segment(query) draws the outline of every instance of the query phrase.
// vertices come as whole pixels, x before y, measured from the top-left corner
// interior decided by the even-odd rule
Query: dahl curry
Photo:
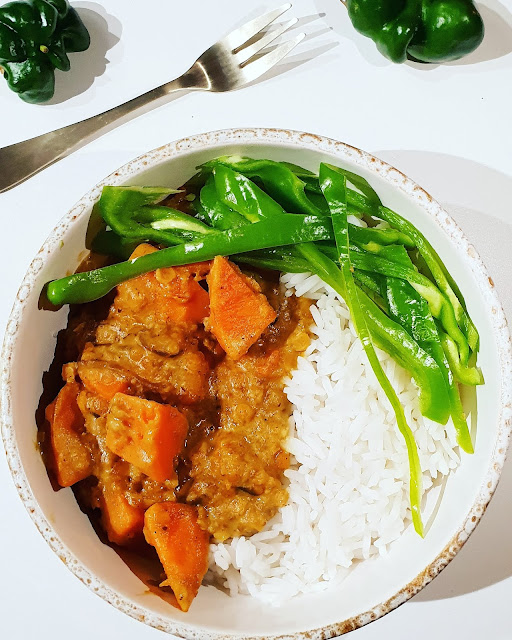
[[[94,303],[72,310],[65,334],[68,358],[62,368],[63,387],[46,409],[46,423],[39,433],[47,464],[59,487],[73,486],[81,507],[100,515],[100,524],[110,543],[139,551],[146,544],[155,548],[162,566],[162,587],[171,587],[180,608],[187,612],[207,570],[209,540],[219,541],[260,531],[288,500],[282,473],[289,467],[289,457],[282,445],[288,436],[291,407],[283,389],[283,379],[294,369],[298,355],[308,346],[309,301],[282,294],[276,274],[267,271],[244,273],[233,263],[220,256],[209,262],[160,269],[120,284],[105,315]],[[158,250],[146,243],[136,247],[133,258]]]

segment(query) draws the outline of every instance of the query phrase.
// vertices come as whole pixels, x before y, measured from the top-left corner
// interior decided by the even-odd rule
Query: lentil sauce
[[[116,501],[124,501],[140,515],[156,502],[183,502],[197,507],[199,526],[218,542],[236,536],[248,536],[260,530],[288,500],[282,474],[289,467],[289,457],[283,446],[289,431],[291,406],[284,392],[284,379],[296,366],[297,358],[309,345],[308,327],[311,321],[308,300],[283,295],[276,272],[245,272],[277,312],[276,318],[244,356],[235,361],[225,354],[208,328],[208,322],[174,321],[162,313],[141,276],[118,286],[115,297],[71,308],[67,327],[59,336],[55,359],[50,374],[44,376],[44,390],[37,415],[40,446],[50,475],[56,488],[47,422],[43,417],[43,409],[57,393],[56,371],[62,366],[62,381],[79,385],[77,401],[84,425],[79,437],[90,453],[92,464],[89,476],[72,486],[79,504],[90,516],[102,539],[123,547],[125,559],[148,558],[154,563],[155,551],[144,542],[141,521],[135,520],[132,534],[122,538],[111,534],[106,506],[110,495]],[[188,430],[183,449],[175,459],[175,473],[162,483],[153,480],[134,465],[110,451],[106,443],[106,425],[110,402],[87,386],[87,379],[98,374],[107,374],[124,388],[124,393],[176,407],[187,418]],[[164,287],[166,281],[190,276],[190,266],[159,270],[151,276]],[[92,268],[96,259],[88,257],[87,267]],[[197,268],[207,271],[208,264]],[[148,584],[156,588],[154,578]]]

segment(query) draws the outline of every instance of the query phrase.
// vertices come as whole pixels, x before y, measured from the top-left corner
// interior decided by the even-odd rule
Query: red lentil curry
[[[207,571],[209,542],[259,532],[288,500],[282,477],[290,462],[283,445],[288,433],[291,408],[283,389],[283,380],[295,366],[298,355],[308,346],[309,301],[283,295],[275,272],[243,273],[226,258],[217,257],[214,261],[154,271],[119,285],[108,307],[92,303],[72,309],[64,336],[63,385],[55,399],[46,407],[44,424],[40,429],[40,441],[49,473],[59,487],[72,487],[82,508],[95,516],[101,533],[115,547],[143,557],[153,547],[159,557],[160,589],[171,588],[180,609],[187,611]],[[157,250],[148,244],[138,246],[133,257]]]

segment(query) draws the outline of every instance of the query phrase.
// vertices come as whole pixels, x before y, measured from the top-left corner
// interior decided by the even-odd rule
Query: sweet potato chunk
[[[85,363],[79,362],[77,368],[79,377],[87,390],[98,395],[106,400],[110,401],[116,393],[126,393],[130,387],[130,382],[126,375],[118,369],[109,366],[103,362],[89,362]]]
[[[254,282],[240,272],[237,266],[232,264],[225,257],[217,256],[214,261],[207,280],[209,285],[210,303],[210,329],[224,350],[232,359],[237,360],[248,351],[271,322],[275,320],[276,314],[264,295],[257,290]]]
[[[209,534],[200,528],[197,521],[197,511],[195,507],[177,503],[165,502],[152,505],[145,513],[144,526],[144,535],[148,543],[154,547],[163,566],[167,579],[159,586],[171,586],[180,607],[184,611],[188,611],[191,603],[197,594],[203,578],[208,567]]]
[[[172,477],[174,470],[174,458],[182,451],[188,428],[187,421],[181,412],[169,405],[165,405],[118,392],[111,401],[107,418],[107,435],[106,442],[109,449],[120,457],[134,465],[144,473],[158,482],[163,482]]]
[[[207,291],[201,287],[197,280],[203,279],[209,268],[209,263],[197,263],[197,264],[161,269],[137,277],[119,285],[115,305],[120,311],[126,309],[136,313],[141,312],[152,315],[161,322],[187,323],[199,323],[209,314],[209,297]],[[158,251],[148,244],[142,244],[137,247],[130,257],[132,259]]]
[[[77,403],[77,397],[81,387],[75,382],[68,382],[61,390],[55,400],[47,407],[45,415],[50,425],[50,438],[54,459],[55,472],[58,484],[63,487],[68,487],[90,475],[92,467],[92,461],[90,453],[81,436],[84,426],[84,419]]]
[[[102,524],[107,533],[108,539],[112,542],[121,545],[126,545],[142,533],[144,520],[144,510],[131,505],[127,500],[118,484],[114,482],[107,481],[103,484],[101,499]]]

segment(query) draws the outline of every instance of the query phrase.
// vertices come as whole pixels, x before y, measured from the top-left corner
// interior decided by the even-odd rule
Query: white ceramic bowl
[[[407,600],[441,571],[463,545],[481,517],[497,485],[511,431],[512,365],[510,338],[502,308],[480,258],[450,216],[430,196],[400,172],[368,154],[338,142],[310,134],[278,130],[243,130],[222,131],[188,138],[164,146],[130,162],[84,196],[56,227],[30,266],[17,297],[6,332],[3,355],[1,413],[3,436],[12,475],[22,500],[43,537],[74,574],[101,597],[128,614],[155,627],[186,638],[328,638],[347,632],[374,620]],[[111,549],[100,542],[85,515],[81,513],[70,489],[53,492],[41,459],[34,446],[36,431],[34,413],[42,390],[41,377],[52,361],[57,331],[66,325],[67,308],[55,313],[38,310],[38,298],[44,283],[74,270],[83,255],[85,231],[91,209],[104,184],[163,185],[177,187],[188,178],[199,163],[222,154],[237,154],[286,160],[316,171],[323,160],[358,172],[370,181],[387,205],[401,212],[422,230],[440,254],[466,296],[469,311],[481,335],[480,363],[487,383],[478,390],[478,413],[475,455],[464,455],[460,469],[449,478],[438,514],[426,538],[422,540],[409,528],[387,557],[361,564],[339,588],[318,594],[299,597],[274,610],[246,596],[231,598],[213,588],[202,589],[188,614],[184,614],[154,595],[148,595],[144,586]]]

